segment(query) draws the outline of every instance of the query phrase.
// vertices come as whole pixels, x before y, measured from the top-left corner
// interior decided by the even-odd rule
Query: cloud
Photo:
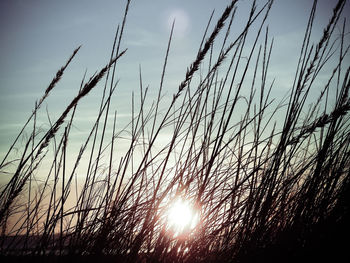
[[[133,30],[129,40],[127,40],[127,46],[144,47],[160,47],[162,42],[160,40],[160,35],[151,31],[144,29],[139,28],[134,30]]]

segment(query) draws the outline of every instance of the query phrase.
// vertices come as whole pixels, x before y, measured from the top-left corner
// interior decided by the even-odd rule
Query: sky
[[[57,118],[69,101],[78,91],[81,80],[86,69],[88,76],[100,69],[108,62],[117,25],[121,23],[126,1],[118,0],[104,0],[100,1],[86,0],[0,0],[0,158],[2,158],[24,122],[33,109],[35,101],[41,97],[48,84],[76,47],[83,46],[67,70],[63,78],[44,106],[53,119]],[[130,101],[132,92],[138,92],[138,72],[141,65],[145,85],[149,85],[151,94],[157,90],[170,31],[172,20],[176,18],[175,29],[165,81],[166,94],[171,94],[182,80],[186,69],[194,59],[210,14],[215,9],[214,22],[230,1],[196,0],[132,0],[126,24],[125,32],[121,48],[128,50],[121,60],[118,75],[120,81],[114,103],[121,118],[130,116]],[[284,96],[288,91],[291,79],[290,70],[295,67],[302,39],[313,0],[276,0],[268,20],[269,32],[275,38],[270,74],[281,80],[274,91],[273,96]],[[323,27],[327,24],[336,1],[320,0],[318,5],[313,38],[318,40]],[[81,106],[83,114],[76,117],[88,123],[94,118],[93,112],[99,101],[99,93],[92,92],[84,101]],[[240,0],[236,23],[241,23],[247,14],[246,10],[252,1]],[[350,14],[349,2],[343,14]],[[85,128],[82,126],[75,129],[76,135]],[[345,39],[349,44],[349,36]]]

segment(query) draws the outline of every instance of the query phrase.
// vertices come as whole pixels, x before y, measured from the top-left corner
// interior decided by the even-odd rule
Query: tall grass
[[[117,30],[110,59],[106,66],[88,80],[84,77],[78,94],[44,134],[37,131],[36,114],[80,48],[78,48],[56,75],[1,163],[0,172],[13,175],[6,186],[1,188],[0,215],[1,236],[0,254],[5,258],[30,259],[38,257],[67,258],[92,257],[96,256],[123,262],[294,262],[304,260],[334,259],[344,254],[345,244],[336,239],[348,230],[350,157],[349,109],[350,67],[344,60],[350,47],[345,45],[345,20],[338,38],[333,36],[346,1],[339,0],[317,44],[313,44],[310,39],[316,11],[316,0],[311,10],[295,71],[288,97],[279,102],[272,97],[275,82],[268,77],[273,46],[266,23],[273,0],[259,7],[254,0],[242,31],[235,35],[230,29],[235,25],[237,1],[232,1],[223,12],[216,24],[211,26],[211,16],[198,51],[172,98],[163,98],[167,64],[171,56],[173,25],[166,50],[158,93],[155,99],[149,98],[148,88],[144,88],[141,67],[139,75],[140,93],[138,100],[132,95],[132,111],[129,125],[122,129],[118,128],[117,117],[110,104],[117,85],[118,63],[127,51],[120,51],[130,1],[127,1],[122,25]],[[94,124],[76,156],[70,154],[70,136],[79,102],[104,79],[103,94]],[[170,203],[178,197],[189,200],[199,212],[199,223],[194,229],[176,237],[168,228],[163,216]],[[15,147],[28,129],[30,133],[18,159],[10,159]],[[50,169],[42,182],[35,176],[43,163]],[[318,80],[326,67],[332,67],[321,87]],[[310,95],[316,88],[320,95],[308,106]],[[68,165],[68,159],[75,159],[72,166]],[[121,147],[127,137],[128,147]],[[83,180],[76,176],[83,172]]]

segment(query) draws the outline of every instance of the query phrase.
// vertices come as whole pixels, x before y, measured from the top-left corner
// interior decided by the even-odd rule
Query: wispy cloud
[[[159,40],[162,38],[160,34],[147,30],[148,29],[136,28],[130,35],[130,39],[126,41],[128,46],[143,47],[161,47],[163,43]]]

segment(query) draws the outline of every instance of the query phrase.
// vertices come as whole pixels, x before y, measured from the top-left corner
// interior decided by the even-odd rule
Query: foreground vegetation
[[[58,72],[37,103],[31,115],[0,165],[0,173],[12,175],[8,183],[0,189],[0,253],[3,259],[25,260],[100,259],[122,262],[288,262],[333,260],[346,254],[346,246],[340,238],[347,236],[349,215],[350,135],[349,109],[350,67],[345,60],[349,47],[345,43],[345,24],[340,19],[345,1],[339,0],[317,44],[311,44],[310,39],[316,8],[316,2],[312,8],[295,70],[288,97],[278,103],[272,96],[275,82],[269,78],[268,71],[273,44],[265,24],[273,1],[260,6],[253,3],[245,25],[240,33],[232,35],[231,29],[234,25],[237,1],[232,1],[214,25],[210,18],[198,51],[184,78],[171,98],[164,98],[163,86],[169,54],[171,55],[172,29],[166,51],[157,99],[149,98],[148,91],[144,86],[140,69],[140,90],[139,103],[132,97],[132,112],[129,125],[121,130],[116,123],[117,115],[110,106],[117,84],[118,62],[125,57],[126,50],[122,50],[121,43],[130,1],[127,2],[124,19],[117,31],[110,60],[104,68],[87,80],[83,79],[78,94],[46,132],[38,132],[36,116],[79,49],[75,50],[67,62]],[[70,154],[70,135],[80,103],[100,83],[104,88],[96,120],[76,156]],[[164,212],[172,201],[179,197],[189,200],[199,213],[199,223],[194,229],[177,236],[171,234],[163,218]],[[37,180],[37,175],[43,162],[50,168],[44,179]],[[26,139],[19,156],[11,158],[22,139]],[[340,36],[334,36],[336,26],[342,29]],[[318,96],[309,105],[311,93]],[[66,164],[71,157],[75,160],[72,166]],[[120,147],[127,138],[128,147]],[[77,177],[83,173],[83,181]]]

